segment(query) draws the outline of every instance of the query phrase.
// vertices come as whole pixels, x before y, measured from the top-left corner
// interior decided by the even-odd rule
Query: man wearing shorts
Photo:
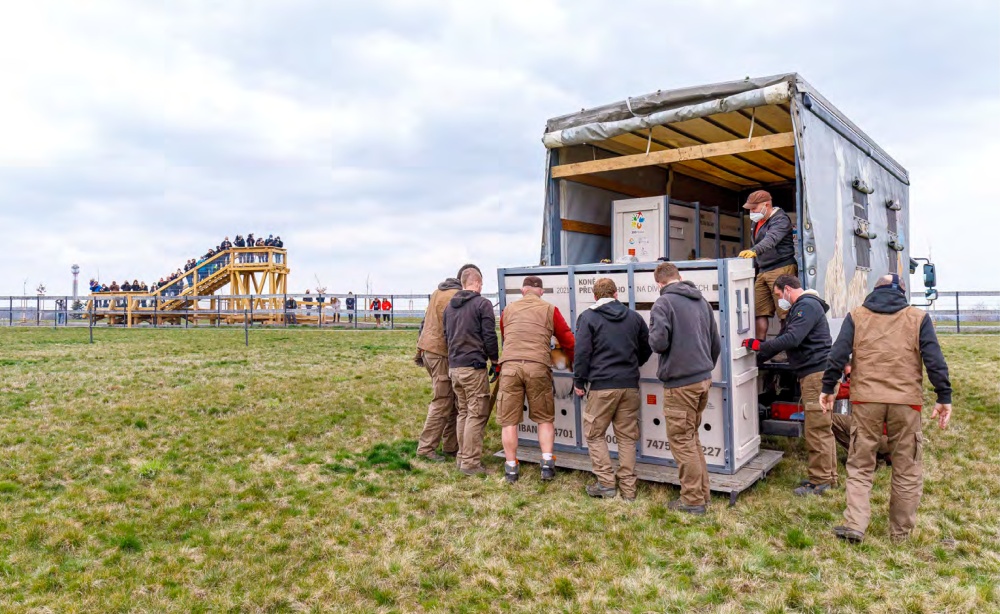
[[[766,190],[758,190],[750,194],[743,208],[749,210],[752,226],[753,247],[738,254],[743,258],[755,258],[757,271],[754,290],[754,296],[756,320],[756,339],[765,341],[770,318],[777,313],[782,320],[788,312],[779,308],[773,290],[774,282],[782,275],[798,276],[798,272],[794,247],[792,222],[782,209],[773,206],[771,196]]]
[[[554,437],[554,405],[551,351],[551,337],[555,336],[567,358],[571,369],[575,339],[563,316],[555,306],[540,299],[544,292],[542,280],[536,276],[527,276],[522,283],[522,299],[509,304],[501,315],[500,328],[503,344],[497,403],[498,421],[502,428],[502,439],[506,461],[504,468],[506,481],[515,483],[519,476],[519,464],[517,459],[518,427],[523,418],[525,399],[527,399],[529,418],[538,424],[538,438],[542,454],[541,479],[547,481],[555,478]]]

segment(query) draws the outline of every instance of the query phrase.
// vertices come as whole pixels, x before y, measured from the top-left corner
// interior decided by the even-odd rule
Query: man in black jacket
[[[483,434],[490,413],[487,359],[492,363],[490,373],[495,372],[499,357],[499,347],[496,332],[496,322],[492,303],[481,295],[482,275],[476,268],[469,268],[462,272],[461,279],[463,289],[454,295],[445,309],[442,320],[448,352],[449,375],[455,394],[458,411],[456,430],[459,445],[458,466],[464,475],[479,475],[487,472],[482,464]]]
[[[803,290],[799,279],[792,275],[783,275],[774,280],[773,291],[781,308],[789,312],[785,330],[772,340],[762,342],[756,339],[744,339],[743,346],[758,352],[758,364],[766,361],[782,351],[787,353],[789,364],[798,379],[805,416],[805,436],[808,455],[808,479],[793,491],[796,495],[821,494],[837,484],[836,441],[832,427],[832,414],[823,411],[819,403],[823,375],[831,345],[829,324],[826,317],[829,307],[815,290]]]
[[[586,487],[586,493],[593,497],[613,498],[617,495],[615,473],[612,469],[606,436],[609,425],[613,424],[618,444],[618,483],[624,499],[632,502],[636,496],[636,445],[639,435],[639,369],[651,356],[648,327],[639,315],[618,301],[618,289],[613,279],[601,278],[594,283],[594,296],[597,302],[581,314],[577,322],[574,369],[575,394],[586,397],[583,429],[597,482]]]
[[[784,319],[786,311],[777,306],[776,301],[772,293],[774,281],[781,275],[797,275],[798,271],[795,255],[792,223],[787,214],[779,208],[773,207],[771,195],[767,191],[759,190],[750,194],[744,208],[749,210],[752,224],[751,231],[754,243],[751,249],[742,251],[739,256],[743,258],[755,258],[757,270],[754,291],[754,297],[756,320],[756,338],[762,341],[766,338],[770,318],[777,312],[780,318]]]
[[[682,281],[677,266],[664,261],[655,269],[654,278],[660,289],[660,294],[651,311],[649,340],[652,350],[659,354],[657,377],[664,383],[664,413],[668,442],[675,461],[678,465],[681,488],[680,499],[668,503],[668,509],[703,515],[710,498],[709,476],[698,432],[708,400],[712,374],[721,351],[721,341],[712,308],[693,283]]]

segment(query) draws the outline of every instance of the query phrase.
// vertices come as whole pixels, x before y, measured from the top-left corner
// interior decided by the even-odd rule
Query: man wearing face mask
[[[819,495],[837,484],[836,443],[832,427],[833,414],[822,410],[819,402],[823,376],[831,346],[831,336],[826,314],[830,308],[815,290],[803,290],[798,278],[793,275],[781,275],[773,283],[773,291],[780,308],[789,313],[787,324],[783,332],[772,340],[762,342],[756,339],[745,339],[742,345],[750,350],[758,352],[758,362],[762,363],[782,351],[787,352],[789,366],[794,370],[799,383],[805,416],[805,436],[808,453],[808,479],[793,491],[798,496]]]
[[[766,337],[770,317],[776,314],[776,301],[772,293],[773,284],[778,277],[784,275],[796,276],[798,272],[795,257],[792,222],[782,209],[773,206],[771,196],[766,190],[757,190],[749,195],[743,209],[749,209],[752,225],[751,231],[754,243],[750,249],[740,252],[739,258],[756,258],[757,274],[754,291],[756,322],[756,339],[763,341]],[[786,312],[778,307],[777,314],[783,319]]]

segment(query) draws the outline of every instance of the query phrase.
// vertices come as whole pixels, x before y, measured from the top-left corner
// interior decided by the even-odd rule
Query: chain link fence
[[[952,292],[939,292],[937,301],[925,308],[930,315],[938,332],[967,334],[1000,333],[1000,291],[954,291]]]

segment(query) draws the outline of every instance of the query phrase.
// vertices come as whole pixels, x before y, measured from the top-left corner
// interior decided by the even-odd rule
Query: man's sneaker
[[[597,498],[613,498],[617,495],[617,491],[616,487],[604,487],[598,482],[586,485],[586,491],[589,496]]]
[[[515,464],[512,468],[508,463],[504,462],[504,476],[507,482],[511,484],[515,483],[519,480],[520,467],[519,463]]]
[[[550,481],[554,479],[555,475],[555,457],[549,460],[542,460],[541,465],[541,480],[546,481]]]
[[[445,461],[447,459],[443,456],[438,454],[434,451],[432,451],[426,454],[418,454],[417,457],[427,461],[440,463]]]
[[[830,488],[830,484],[823,484],[817,485],[807,482],[805,484],[793,490],[794,494],[798,496],[817,495],[821,495]]]
[[[684,512],[696,515],[702,515],[706,513],[706,509],[705,505],[688,505],[683,503],[682,500],[678,499],[669,502],[667,506],[669,510]]]
[[[462,474],[469,476],[483,475],[489,472],[484,466],[480,465],[470,468],[461,468],[460,470]]]
[[[832,530],[837,538],[842,539],[850,543],[861,543],[864,538],[864,533],[844,526],[837,526]]]

